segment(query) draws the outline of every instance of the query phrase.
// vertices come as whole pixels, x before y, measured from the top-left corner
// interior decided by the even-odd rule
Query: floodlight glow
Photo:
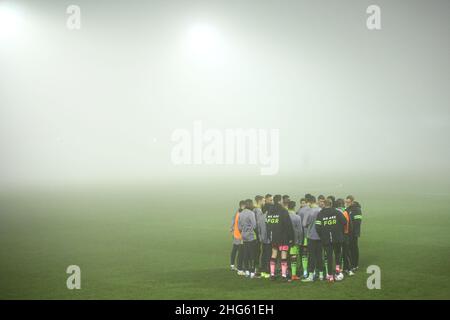
[[[18,34],[20,22],[21,18],[19,12],[15,8],[3,2],[0,6],[0,39],[5,39],[14,37]]]
[[[210,25],[206,24],[198,24],[188,29],[187,40],[187,48],[190,55],[194,58],[202,60],[204,62],[217,62],[222,60],[224,53],[225,47],[221,36],[217,29]]]
[[[210,26],[206,25],[197,25],[190,29],[188,34],[189,42],[191,49],[199,53],[206,53],[214,49],[217,45],[218,39],[218,35],[216,30]]]

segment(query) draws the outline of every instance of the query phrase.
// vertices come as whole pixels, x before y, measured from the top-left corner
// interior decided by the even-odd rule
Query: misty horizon
[[[376,1],[382,11],[382,30],[368,30],[366,25],[368,1],[349,1],[344,4],[331,1],[288,1],[282,5],[275,1],[200,1],[188,4],[182,1],[117,1],[105,3],[76,1],[81,10],[81,30],[67,30],[66,3],[19,1],[3,1],[1,5],[13,5],[18,20],[15,35],[0,38],[0,184],[3,188],[25,185],[45,186],[54,183],[75,184],[84,182],[181,180],[197,174],[201,177],[239,175],[260,176],[259,167],[251,164],[230,166],[210,165],[199,168],[194,165],[175,166],[170,159],[175,143],[170,139],[175,130],[192,131],[194,121],[201,120],[205,128],[223,131],[228,129],[251,128],[279,131],[279,176],[317,176],[328,174],[395,175],[409,177],[434,176],[444,180],[450,174],[450,87],[448,1],[436,1],[429,7],[419,1]]]

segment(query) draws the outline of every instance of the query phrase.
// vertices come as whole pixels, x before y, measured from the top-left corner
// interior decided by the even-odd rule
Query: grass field
[[[448,189],[438,189],[425,192],[405,183],[402,189],[381,186],[374,191],[368,186],[359,190],[352,189],[362,204],[364,217],[360,243],[361,257],[361,269],[356,276],[335,284],[321,283],[274,283],[260,279],[242,279],[228,269],[231,242],[228,230],[236,201],[258,192],[252,183],[245,183],[212,181],[210,185],[206,183],[196,185],[182,184],[123,190],[72,191],[3,193],[0,199],[0,299],[326,299],[422,299],[450,299],[450,218]],[[278,189],[296,199],[309,190],[300,184],[285,181],[275,183],[270,190],[260,190],[261,194]],[[80,266],[82,275],[82,290],[67,290],[66,285],[66,267],[73,264]],[[365,267],[373,264],[380,266],[382,274],[381,290],[367,290]],[[346,188],[329,186],[323,189],[323,194],[348,192]]]

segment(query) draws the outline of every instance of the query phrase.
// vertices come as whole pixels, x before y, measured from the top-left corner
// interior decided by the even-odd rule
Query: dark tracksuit
[[[291,219],[287,210],[279,204],[274,204],[268,211],[266,221],[267,227],[267,231],[272,244],[272,248],[279,250],[281,246],[287,248],[282,250],[289,250],[288,246],[294,243],[294,231]],[[280,259],[281,265],[282,275],[286,277],[287,265],[287,259],[279,256],[282,256],[277,254],[277,258],[282,258]],[[271,275],[274,276],[275,274],[276,258],[271,257],[270,264]]]
[[[323,208],[318,214],[315,222],[317,233],[318,233],[327,257],[327,261],[328,275],[334,275],[333,260],[333,252],[334,254],[336,265],[339,265],[341,260],[342,245],[343,239],[344,227],[347,223],[347,221],[342,213],[334,208]]]
[[[261,208],[263,213],[266,214],[273,208],[274,204],[268,203],[266,204]]]
[[[268,235],[273,247],[276,247],[284,245],[290,245],[294,240],[294,231],[293,227],[288,211],[279,204],[271,206],[268,212],[266,218],[267,230]]]
[[[359,264],[359,251],[358,240],[360,236],[362,219],[362,214],[360,205],[356,202],[355,202],[345,210],[349,213],[352,226],[352,229],[350,235],[349,244],[350,256],[351,268],[357,268]]]

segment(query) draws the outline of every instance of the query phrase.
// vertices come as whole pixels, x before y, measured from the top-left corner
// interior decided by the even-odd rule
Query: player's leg
[[[274,245],[272,247],[272,252],[270,260],[270,275],[271,279],[274,279],[275,275],[276,262],[278,254],[278,246]]]
[[[319,280],[323,280],[324,278],[324,271],[323,273],[324,268],[323,253],[323,248],[322,244],[320,240],[312,240],[315,242],[315,246],[316,266],[316,270],[318,270],[319,276]]]
[[[349,254],[350,266],[350,270],[352,271],[354,267],[354,254],[353,241],[353,236],[350,236],[349,241]]]
[[[267,272],[267,266],[265,262],[266,250],[266,246],[265,244],[261,244],[262,252],[261,251],[260,262],[261,276],[264,277]]]
[[[279,253],[276,259],[276,264],[275,266],[276,274],[281,274],[281,253],[278,249]]]
[[[307,270],[308,274],[306,278],[301,281],[305,282],[310,282],[314,281],[314,271],[317,267],[316,262],[317,264],[316,254],[315,241],[310,239],[308,239],[307,245],[308,245],[307,249],[308,253],[308,257]]]
[[[236,268],[235,267],[235,263],[238,250],[238,246],[237,244],[233,244],[232,247],[232,249],[230,257],[230,267],[233,272]]]
[[[322,246],[323,250],[322,251],[323,267],[323,270],[322,270],[325,275],[328,275],[328,255],[327,257],[328,252],[324,246]]]
[[[250,250],[250,274],[251,278],[253,278],[255,277],[256,265],[256,249],[257,241],[255,240],[251,241],[250,242],[249,248]]]
[[[299,254],[299,246],[297,245],[292,245],[289,252],[290,254],[290,259],[291,275],[291,279],[294,280],[299,280],[299,278],[297,274],[297,266]]]
[[[266,250],[265,261],[266,267],[267,277],[270,277],[271,270],[270,267],[270,263],[272,252],[272,245],[269,243],[270,244],[266,244]]]
[[[328,281],[333,281],[334,279],[333,260],[333,250],[332,243],[327,243],[329,244],[325,244],[324,247],[325,254],[327,258],[326,262],[327,268],[327,277],[326,277]]]
[[[244,241],[243,244],[243,267],[245,274],[246,277],[250,276],[250,272],[249,257],[249,243],[248,241]]]
[[[303,275],[305,279],[308,275],[308,242],[306,237],[305,237],[302,248],[302,261]]]
[[[355,272],[358,267],[359,253],[358,242],[358,238],[353,236],[351,236],[350,239],[350,252],[351,270]]]
[[[271,253],[271,245],[269,244],[263,243],[262,246],[261,263],[260,261],[261,271],[261,276],[264,278],[268,278],[266,277],[270,276],[270,266],[269,268]]]
[[[338,243],[333,243],[333,247],[335,258],[335,262],[336,266],[335,269],[336,271],[335,276],[335,280],[339,281],[343,280],[344,276],[342,271],[342,267],[341,263],[342,261],[343,243],[341,242],[336,242]]]
[[[342,267],[341,263],[342,259],[342,243],[340,242],[334,242],[333,244],[333,248],[335,259],[335,266],[336,274],[338,274],[342,272]]]
[[[314,241],[308,239],[308,276],[310,276],[314,273],[315,269],[317,267],[316,263],[317,264],[316,260],[315,253]]]
[[[281,257],[281,271],[283,280],[287,280],[288,259],[288,254],[289,248],[287,245],[282,245],[281,247],[280,245]]]
[[[261,253],[261,242],[260,244],[259,240],[255,240],[254,247],[254,253],[253,257],[255,269],[255,273],[258,273],[258,275],[261,271],[260,259]]]
[[[252,255],[253,255],[252,245],[252,241],[247,241],[246,244],[246,276],[250,277],[251,274],[253,269]]]
[[[350,275],[350,271],[351,267],[350,260],[349,240],[349,239],[348,235],[345,235],[344,238],[343,246],[342,251],[342,265],[344,272]]]
[[[354,255],[355,267],[354,265],[355,272],[358,269],[359,265],[359,252],[358,237],[355,237],[354,242],[354,250],[355,250]]]
[[[245,274],[243,270],[243,245],[242,243],[238,245],[237,252],[237,266],[238,274],[241,275]]]

